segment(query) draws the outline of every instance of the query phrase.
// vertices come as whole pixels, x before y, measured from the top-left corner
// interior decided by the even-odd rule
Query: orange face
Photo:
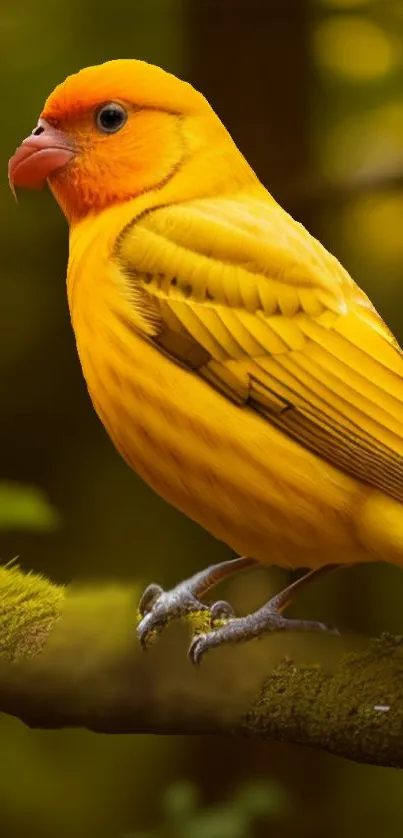
[[[202,109],[210,109],[203,97],[187,84],[155,67],[136,60],[121,60],[86,69],[68,79],[56,88],[46,102],[37,126],[12,157],[9,164],[10,187],[40,188],[47,180],[53,193],[69,220],[76,220],[91,211],[97,211],[112,204],[160,187],[180,166],[187,152],[184,125],[184,120]]]

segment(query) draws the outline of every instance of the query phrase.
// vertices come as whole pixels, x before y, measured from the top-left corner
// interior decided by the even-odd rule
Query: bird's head
[[[11,187],[41,188],[46,180],[69,221],[74,221],[89,213],[153,190],[160,190],[192,158],[202,150],[215,149],[216,157],[209,168],[219,171],[223,166],[228,145],[243,159],[233,144],[223,126],[203,96],[187,83],[157,67],[141,61],[128,59],[111,61],[101,65],[87,68],[69,77],[54,90],[47,100],[37,125],[30,136],[26,138],[9,162],[9,178]],[[200,168],[200,180],[208,175]]]

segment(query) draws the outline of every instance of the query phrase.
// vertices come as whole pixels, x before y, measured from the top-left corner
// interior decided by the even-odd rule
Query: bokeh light
[[[385,269],[381,282],[387,281],[387,263],[403,259],[403,194],[392,193],[387,195],[360,196],[354,199],[346,209],[343,219],[343,232],[351,247],[357,251],[366,252],[366,260],[371,260],[378,265],[382,265]]]
[[[322,5],[331,9],[343,9],[341,10],[350,9],[356,9],[356,8],[368,6],[371,0],[321,0],[321,5]]]
[[[401,46],[397,40],[376,23],[357,15],[358,16],[336,16],[323,20],[316,28],[313,35],[313,45],[315,57],[319,67],[337,75],[347,76],[358,81],[369,81],[380,78],[392,70],[400,60],[401,54]]]
[[[319,163],[324,176],[331,179],[344,179],[357,173],[375,171],[379,168],[403,168],[403,102],[393,101],[370,110],[341,117],[335,121],[324,135],[323,141],[318,148]]]

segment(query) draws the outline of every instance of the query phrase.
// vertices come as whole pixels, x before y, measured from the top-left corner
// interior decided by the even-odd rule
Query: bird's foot
[[[192,664],[199,664],[205,653],[211,649],[227,643],[236,643],[243,642],[269,634],[280,632],[323,632],[339,636],[339,630],[318,621],[285,618],[281,613],[294,597],[295,593],[314,577],[335,568],[329,565],[325,568],[311,572],[302,577],[275,596],[261,608],[246,617],[235,617],[228,612],[224,623],[214,630],[204,633],[200,633],[193,638],[189,650],[189,656]],[[211,608],[213,618],[217,621],[221,615],[220,609],[221,603],[217,603]]]
[[[200,632],[208,633],[211,628],[222,625],[225,620],[234,615],[232,607],[227,603],[221,601],[210,606],[201,602],[200,598],[207,590],[220,581],[238,572],[256,564],[253,560],[241,557],[211,567],[180,583],[171,590],[165,591],[157,584],[152,584],[147,587],[142,596],[139,605],[139,622],[137,628],[137,635],[143,648],[146,649],[150,643],[164,628],[171,621],[185,617],[191,618],[196,635]]]
[[[194,594],[189,584],[186,580],[171,590],[165,591],[157,584],[152,584],[147,587],[139,603],[140,621],[137,627],[137,634],[143,649],[147,649],[149,645],[164,628],[172,621],[186,617],[191,618],[200,631],[208,631],[212,624],[210,618],[210,607],[199,600]]]
[[[244,642],[271,633],[290,631],[299,632],[325,632],[335,635],[340,635],[337,629],[317,621],[313,621],[285,618],[274,610],[269,603],[262,608],[252,614],[245,617],[229,617],[224,624],[214,630],[196,635],[192,640],[189,650],[189,656],[192,663],[199,664],[205,653],[211,649],[227,643],[235,643]]]

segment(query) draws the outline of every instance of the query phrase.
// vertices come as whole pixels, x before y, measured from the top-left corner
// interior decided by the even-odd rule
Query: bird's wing
[[[292,219],[273,201],[237,201],[221,198],[162,208],[130,224],[119,239],[116,255],[125,274],[138,329],[163,352],[204,379],[235,403],[254,409],[281,430],[334,465],[403,502],[403,354],[396,341],[363,292],[358,288],[338,262],[299,224]]]

